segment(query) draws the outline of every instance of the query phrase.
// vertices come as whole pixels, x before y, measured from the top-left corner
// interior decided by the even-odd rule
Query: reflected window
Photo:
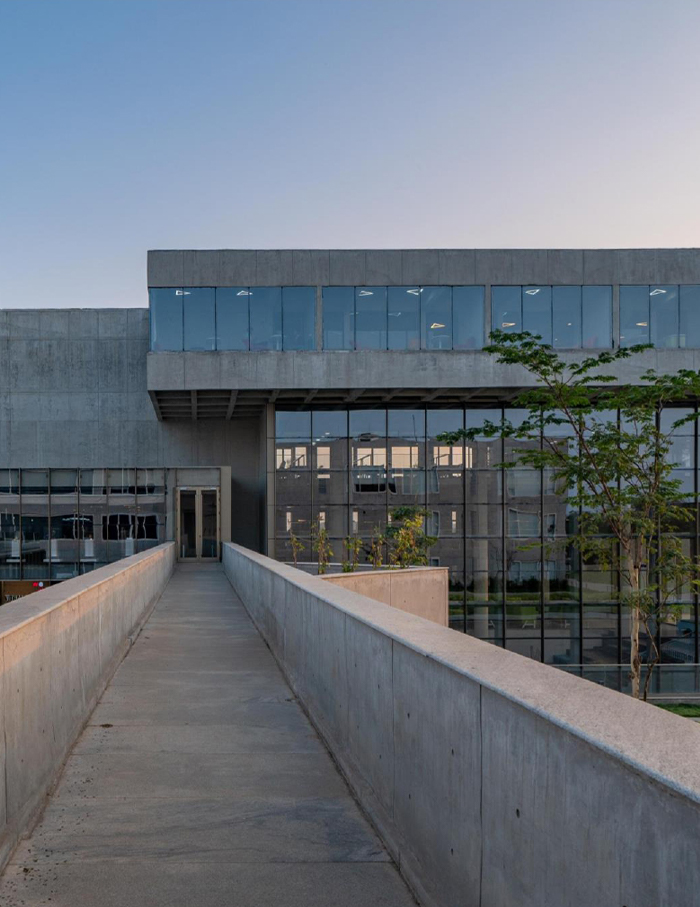
[[[184,349],[188,351],[213,351],[216,347],[215,308],[215,290],[211,288],[188,288],[183,291],[184,321]]]
[[[492,330],[510,333],[516,333],[522,331],[522,310],[521,287],[517,286],[500,286],[492,288],[491,294],[492,298]]]
[[[217,350],[249,350],[249,304],[250,290],[246,287],[233,287],[229,288],[216,288],[216,330],[217,334],[216,345]]]
[[[315,337],[315,321],[316,293],[314,287],[285,287],[282,292],[283,346],[284,350],[312,350],[316,348]]]
[[[612,286],[583,286],[582,291],[582,347],[588,349],[603,348],[612,348]]]
[[[552,293],[550,287],[524,286],[522,290],[522,318],[523,330],[542,337],[540,342],[551,345],[552,341]]]
[[[455,286],[452,290],[453,314],[453,350],[469,350],[482,348],[484,339],[484,288],[480,286]]]
[[[353,287],[324,287],[323,292],[323,348],[329,350],[353,350],[355,346],[355,292]]]
[[[388,349],[393,350],[420,350],[420,289],[416,287],[388,287]]]
[[[356,341],[355,345],[357,350],[387,350],[387,287],[356,287],[355,292],[355,315]]]
[[[272,350],[277,351],[282,350],[282,292],[280,287],[256,287],[250,289],[249,303],[250,319],[250,349],[254,351]]]
[[[452,287],[423,287],[421,293],[421,332],[422,348],[432,350],[447,350],[452,349]]]
[[[582,301],[582,288],[578,286],[552,287],[552,345],[556,348],[568,349],[581,347],[582,343],[581,329]]]

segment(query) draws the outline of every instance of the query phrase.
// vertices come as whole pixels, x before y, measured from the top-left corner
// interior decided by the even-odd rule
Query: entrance
[[[178,560],[192,560],[211,561],[218,560],[220,547],[219,488],[190,487],[192,486],[177,488]]]

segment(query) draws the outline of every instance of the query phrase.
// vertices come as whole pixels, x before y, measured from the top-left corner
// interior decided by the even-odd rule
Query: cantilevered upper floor
[[[656,348],[621,368],[620,380],[631,383],[649,366],[667,371],[700,367],[700,250],[234,250],[149,252],[150,343],[147,386],[160,418],[228,418],[258,410],[265,402],[278,401],[280,405],[417,403],[486,404],[511,397],[529,382],[524,370],[500,365],[482,350],[491,331],[531,331],[573,358],[583,350],[600,350],[651,342]]]

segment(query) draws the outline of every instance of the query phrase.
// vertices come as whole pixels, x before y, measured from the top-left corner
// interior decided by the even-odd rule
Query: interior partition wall
[[[314,523],[327,530],[336,569],[348,558],[345,538],[361,538],[361,563],[368,564],[372,538],[385,531],[395,509],[406,504],[426,510],[426,532],[437,539],[429,551],[430,563],[450,568],[449,621],[452,628],[552,665],[574,671],[616,688],[626,688],[630,622],[616,573],[601,564],[583,561],[571,540],[578,515],[547,471],[501,466],[513,461],[522,441],[485,439],[449,446],[437,439],[442,433],[506,418],[517,420],[521,414],[515,409],[445,409],[428,407],[387,409],[309,409],[305,411],[276,411],[274,434],[275,555],[281,560],[292,561],[292,535],[300,542],[299,561],[313,562],[312,529]],[[658,681],[679,690],[696,689],[698,656],[697,598],[690,589],[679,596],[681,617],[656,628],[663,662]],[[679,429],[674,441],[675,474],[689,494],[697,491],[697,426],[693,423]],[[682,535],[688,553],[699,551],[697,517]],[[677,418],[678,409],[662,412],[664,422]],[[557,443],[572,443],[562,429]]]

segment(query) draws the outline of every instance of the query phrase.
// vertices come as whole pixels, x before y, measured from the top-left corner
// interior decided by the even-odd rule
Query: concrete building
[[[290,531],[302,540],[309,559],[312,523],[327,527],[337,561],[343,557],[342,540],[353,533],[368,542],[396,506],[418,503],[429,511],[428,532],[438,537],[431,561],[451,569],[450,622],[454,628],[617,688],[624,688],[627,628],[615,577],[592,564],[581,564],[571,545],[547,554],[546,540],[567,537],[567,507],[544,475],[495,468],[509,452],[494,440],[447,448],[435,439],[443,431],[482,423],[486,410],[499,415],[529,380],[522,370],[499,365],[481,349],[491,328],[532,330],[574,358],[583,350],[650,342],[656,347],[621,368],[619,380],[633,383],[645,369],[700,368],[700,250],[227,250],[221,251],[155,251],[148,254],[149,309],[0,310],[0,580],[7,600],[35,584],[56,582],[174,538],[180,559],[218,559],[222,542],[230,540],[288,561]],[[689,596],[680,622],[659,629],[664,654],[656,688],[683,693],[698,690],[697,602]],[[697,488],[695,428],[678,440],[678,474],[690,492]],[[688,549],[697,551],[697,531],[687,536]]]

